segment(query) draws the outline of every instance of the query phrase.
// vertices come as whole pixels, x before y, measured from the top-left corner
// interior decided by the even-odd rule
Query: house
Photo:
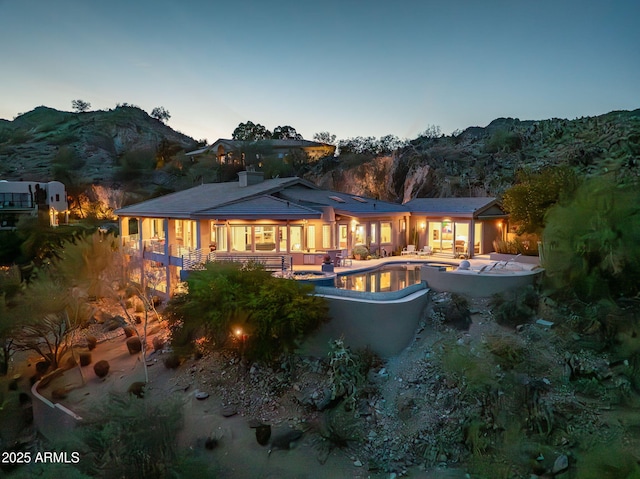
[[[68,224],[68,201],[64,184],[57,181],[45,182],[23,181],[12,181],[0,180],[0,229],[14,229],[22,216],[43,216],[51,226],[57,226],[61,223]]]
[[[280,139],[273,139],[254,141],[246,141],[227,139],[219,139],[211,145],[185,154],[194,160],[202,158],[215,158],[219,164],[234,164],[244,166],[248,164],[259,163],[261,159],[267,156],[274,156],[284,159],[293,155],[303,157],[310,161],[314,161],[327,156],[333,156],[336,149],[335,145],[306,140]]]
[[[410,235],[408,243],[417,243],[416,247],[430,246],[433,252],[451,253],[455,257],[463,256],[472,257],[477,254],[485,254],[493,251],[493,241],[506,238],[508,214],[503,210],[496,198],[486,197],[461,197],[457,198],[418,198],[405,202],[404,206],[410,213]]]
[[[349,254],[356,244],[367,245],[372,253],[389,254],[404,244],[409,213],[403,205],[322,189],[303,179],[296,177],[264,180],[262,172],[241,171],[237,182],[204,184],[182,191],[152,199],[117,210],[124,250],[133,263],[139,264],[136,275],[142,279],[153,276],[158,291],[171,295],[180,282],[181,272],[214,256],[220,259],[227,257],[259,258],[263,260],[278,258],[287,266],[294,264],[321,264],[324,255]]]

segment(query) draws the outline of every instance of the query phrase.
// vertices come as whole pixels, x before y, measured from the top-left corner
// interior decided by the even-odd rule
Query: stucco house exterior
[[[262,172],[242,171],[237,182],[205,184],[122,208],[117,211],[124,250],[134,263],[141,265],[137,274],[143,281],[152,271],[158,283],[154,288],[171,295],[180,282],[181,272],[191,267],[192,262],[206,261],[210,254],[220,259],[226,256],[283,257],[283,264],[320,264],[325,254],[332,256],[348,255],[356,244],[366,245],[372,253],[388,254],[405,244],[409,213],[403,205],[322,189],[303,179],[295,177],[264,180]]]
[[[404,205],[410,213],[410,236],[409,243],[417,241],[416,250],[428,245],[433,252],[447,252],[455,256],[461,256],[472,257],[478,254],[485,254],[493,251],[493,241],[499,239],[506,239],[508,216],[502,208],[496,198],[488,197],[460,197],[458,198],[418,198],[408,201]]]
[[[260,161],[261,157],[272,155],[283,159],[291,155],[304,155],[310,162],[321,158],[334,155],[336,149],[335,145],[327,144],[308,140],[276,139],[253,141],[246,141],[227,139],[219,139],[212,144],[206,147],[186,153],[186,156],[195,160],[202,157],[215,158],[219,164],[234,164],[239,165],[252,164]],[[256,158],[249,158],[249,156],[259,156]]]
[[[22,216],[36,216],[47,217],[48,223],[52,226],[68,223],[69,212],[67,194],[63,183],[56,181],[46,182],[24,181],[12,181],[0,180],[0,229],[14,229]]]

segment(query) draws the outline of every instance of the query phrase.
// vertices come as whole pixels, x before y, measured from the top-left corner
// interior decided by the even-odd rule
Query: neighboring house
[[[120,229],[125,250],[132,260],[140,259],[137,278],[153,277],[156,282],[154,289],[171,295],[180,282],[181,270],[192,268],[191,263],[205,261],[211,252],[217,257],[258,255],[285,258],[295,264],[320,264],[324,255],[349,254],[356,244],[366,244],[372,253],[388,254],[405,244],[409,213],[403,205],[322,189],[298,177],[264,180],[262,172],[244,171],[239,173],[239,181],[233,182],[205,184],[122,208],[115,212],[119,217]]]
[[[0,229],[11,229],[15,228],[20,218],[25,215],[47,217],[48,224],[55,226],[68,223],[68,205],[67,196],[64,184],[56,181],[46,182],[20,181],[12,181],[0,180]]]
[[[228,139],[219,139],[211,145],[185,154],[195,160],[201,158],[214,158],[221,164],[234,164],[243,166],[247,164],[259,163],[261,159],[267,156],[275,156],[283,159],[292,155],[303,156],[312,161],[325,157],[334,155],[336,147],[332,145],[308,140],[274,140],[244,141]]]
[[[472,257],[476,254],[485,254],[494,250],[493,245],[494,240],[505,239],[506,235],[508,216],[495,198],[485,197],[467,197],[463,198],[419,198],[408,201],[403,205],[411,214],[409,243],[417,240],[416,249],[429,245],[433,252],[451,252],[453,256],[464,256]]]

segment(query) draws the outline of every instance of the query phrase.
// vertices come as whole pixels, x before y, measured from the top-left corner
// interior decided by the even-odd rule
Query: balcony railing
[[[148,240],[143,240],[144,250],[147,251],[159,254],[165,254],[165,239],[150,239]]]
[[[138,233],[133,235],[127,235],[122,237],[123,245],[123,250],[125,254],[133,254],[139,252],[139,237]]]

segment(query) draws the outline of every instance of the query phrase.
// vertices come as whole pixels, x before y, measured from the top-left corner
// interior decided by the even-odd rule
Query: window
[[[183,220],[176,220],[175,223],[175,234],[177,239],[182,239],[183,237]]]
[[[279,227],[279,249],[282,253],[287,251],[287,227]]]
[[[276,226],[255,226],[255,243],[257,251],[275,251],[276,249],[275,236]]]
[[[339,203],[345,203],[345,200],[337,196],[329,196],[330,199]]]
[[[231,226],[231,250],[243,252],[252,250],[252,242],[251,227],[247,226]]]
[[[302,251],[302,247],[303,243],[302,238],[302,226],[290,226],[290,239],[291,251]]]
[[[339,249],[343,249],[347,248],[347,233],[348,229],[347,225],[343,224],[339,225]]]
[[[381,243],[391,243],[391,222],[382,222],[380,225],[380,239]]]
[[[151,222],[151,236],[152,238],[161,239],[165,239],[164,226],[164,220],[160,219],[152,219]]]
[[[313,251],[315,250],[316,244],[315,229],[315,225],[309,225],[307,228],[307,244],[306,246],[308,250]]]
[[[377,230],[375,222],[370,225],[370,242],[372,243],[376,243],[377,241]]]
[[[365,230],[365,226],[363,225],[357,225],[355,231],[355,244],[365,244],[366,240]]]
[[[211,223],[211,243],[215,245],[215,251],[227,251],[227,230],[226,225],[220,224]]]
[[[55,201],[58,202],[60,201],[60,196],[61,195],[57,194],[55,196]]]
[[[324,224],[326,225],[322,225],[322,248],[325,249],[329,249],[332,247],[331,242],[331,227],[332,226]]]

